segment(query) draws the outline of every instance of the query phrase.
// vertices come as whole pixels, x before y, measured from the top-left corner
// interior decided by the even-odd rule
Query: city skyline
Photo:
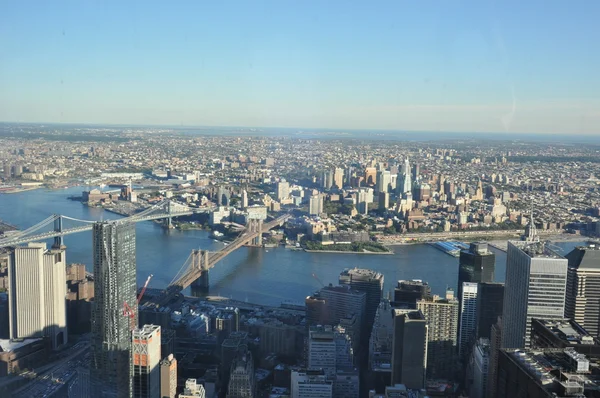
[[[7,5],[0,20],[0,45],[5,48],[0,78],[0,120],[17,122],[219,126],[269,126],[305,128],[560,134],[596,135],[600,114],[596,71],[600,65],[597,55],[590,51],[597,37],[594,16],[599,11],[596,3],[531,2],[506,4],[476,3],[427,5],[386,2],[374,7],[359,3],[338,3],[293,5],[270,2],[235,5],[181,3],[175,8],[148,2],[144,7],[107,2],[72,6],[39,4],[33,12],[16,3]]]

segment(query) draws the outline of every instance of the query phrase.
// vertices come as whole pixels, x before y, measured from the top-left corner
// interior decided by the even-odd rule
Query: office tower
[[[402,308],[407,308],[416,309],[416,303],[418,301],[431,296],[431,289],[427,282],[424,282],[420,280],[398,280],[397,286],[394,290],[394,300],[393,305]]]
[[[324,170],[321,175],[321,187],[326,190],[328,190],[332,188],[333,184],[333,174],[332,170]]]
[[[414,164],[412,168],[412,180],[415,181],[419,178],[420,174],[420,165],[418,162]]]
[[[280,201],[284,199],[289,197],[289,182],[283,180],[277,183],[277,200]]]
[[[160,398],[160,392],[161,370],[159,365],[161,358],[161,330],[160,326],[154,325],[145,325],[141,328],[132,330],[132,372],[133,394],[133,398]]]
[[[247,350],[247,352],[238,356],[232,364],[227,394],[227,398],[252,398],[256,397],[254,366],[251,352]]]
[[[418,311],[403,309],[393,309],[393,336],[391,366],[392,371],[391,384],[403,384],[412,389],[421,389],[425,387],[425,376],[428,365],[428,343],[427,338],[428,332],[428,328],[426,320],[422,312]]]
[[[249,200],[247,190],[244,189],[241,194],[241,207],[242,209],[246,209],[247,208],[249,204]]]
[[[476,343],[472,354],[473,362],[473,382],[471,386],[469,397],[472,398],[486,398],[486,394],[488,379],[489,366],[490,344],[489,339],[481,338]]]
[[[311,370],[301,371],[293,370],[291,373],[291,398],[333,398],[333,382],[326,376],[322,370]]]
[[[248,350],[247,338],[249,333],[245,332],[232,332],[227,339],[225,339],[221,345],[221,356],[220,377],[223,382],[227,385],[232,364],[238,355],[246,353]]]
[[[336,345],[334,333],[331,327],[312,327],[309,332],[308,345],[308,369],[313,370],[323,370],[328,377],[336,373]]]
[[[448,290],[444,299],[437,296],[417,302],[417,307],[423,314],[428,326],[427,371],[428,377],[435,378],[452,378],[455,367],[455,353],[457,342],[458,310],[459,304],[455,298],[452,290]]]
[[[179,398],[206,398],[205,388],[200,384],[198,384],[196,379],[187,379],[185,385],[183,393],[179,394]]]
[[[387,192],[379,192],[378,197],[378,209],[382,211],[388,210],[389,206],[389,193]]]
[[[344,174],[344,170],[341,168],[335,168],[334,170],[333,181],[333,185],[335,185],[338,189],[342,189],[343,188]]]
[[[389,187],[391,183],[391,175],[390,171],[385,170],[381,170],[377,172],[376,177],[376,192],[379,193],[383,192],[387,192],[389,191]]]
[[[376,172],[377,172],[376,168],[372,167],[367,167],[365,170],[364,185],[375,185],[376,183]]]
[[[389,374],[391,370],[392,347],[393,341],[394,331],[393,312],[389,300],[382,300],[377,310],[369,342],[369,369],[374,372],[381,372]]]
[[[352,345],[352,340],[351,335],[347,333],[344,327],[338,325],[333,328],[333,333],[336,350],[336,363],[335,361],[336,371],[350,371],[354,369],[354,351]]]
[[[575,248],[565,256],[568,261],[568,266],[565,309],[565,317],[573,319],[587,330],[592,336],[599,337],[600,331],[600,248],[595,243],[590,245]]]
[[[373,202],[372,201],[372,191],[369,189],[359,189],[357,196],[357,211],[362,214],[367,214],[368,212],[368,204]]]
[[[500,283],[479,283],[477,295],[477,315],[476,338],[490,338],[491,327],[496,322],[498,317],[502,315],[504,292],[504,284]]]
[[[8,179],[10,179],[12,175],[12,167],[10,163],[6,162],[4,162],[3,167],[3,175],[5,180]]]
[[[591,357],[578,353],[570,347],[563,349],[502,349],[499,354],[498,363],[497,398],[531,397],[542,398],[549,397],[598,397],[598,381],[595,373],[600,365],[597,357]]]
[[[470,347],[474,339],[477,322],[477,308],[478,284],[471,282],[463,282],[461,291],[462,290],[459,302],[460,309],[459,330],[459,357],[462,361],[466,359],[466,355],[470,355]]]
[[[46,251],[46,243],[31,243],[25,247],[16,247],[10,257],[8,268],[8,288],[9,334],[11,339],[47,337],[51,340],[51,345],[54,350],[67,342],[66,295],[66,284],[65,251],[64,247],[54,248]]]
[[[495,262],[495,254],[488,248],[488,244],[484,242],[474,242],[476,243],[471,243],[468,250],[462,250],[459,257],[458,296],[460,297],[460,290],[463,282],[474,282],[478,283],[483,282],[493,282],[494,278]]]
[[[323,213],[323,195],[321,194],[317,194],[315,195],[311,195],[309,199],[309,214],[312,215],[319,215]]]
[[[575,321],[571,319],[551,320],[536,319],[532,319],[531,342],[530,344],[532,349],[543,348],[572,348],[576,351],[583,354],[595,356],[600,356],[600,340],[594,337],[580,325]]]
[[[560,319],[564,318],[565,302],[565,293],[567,270],[567,260],[551,250],[543,243],[529,237],[527,241],[508,241],[506,276],[503,310],[502,348],[518,348],[529,347],[529,338],[532,318],[551,319]]]
[[[230,202],[230,193],[228,189],[227,189],[223,186],[219,186],[217,196],[217,204],[220,206],[229,206]]]
[[[102,397],[106,396],[129,397],[132,393],[130,374],[131,331],[137,324],[136,271],[135,232],[135,224],[117,221],[110,222],[98,222],[93,225],[93,258],[95,282],[94,289],[95,299],[92,308],[91,342],[92,364],[91,372],[92,380],[92,393],[96,396]],[[132,314],[132,316],[124,316],[125,312]]]
[[[338,371],[333,379],[333,398],[359,398],[360,382],[359,378],[359,374],[357,370],[342,370]]]
[[[341,320],[349,315],[356,315],[360,324],[365,318],[367,295],[364,291],[358,291],[347,285],[332,286],[331,283],[329,286],[325,286],[315,293],[315,297],[321,298],[325,300],[325,306],[326,316],[321,318],[326,320],[325,324],[336,326]]]
[[[316,294],[312,296],[307,296],[305,300],[306,316],[306,324],[308,327],[312,326],[328,324],[329,320],[329,315],[327,309],[327,304],[325,300]]]
[[[411,168],[410,163],[408,158],[406,158],[402,166],[401,171],[401,181],[399,194],[405,197],[409,194],[412,194],[412,183]]]
[[[378,306],[382,298],[382,295],[384,280],[383,274],[367,269],[353,268],[355,269],[346,269],[340,273],[339,284],[350,286],[353,290],[357,290],[366,293],[366,304],[365,308],[367,333],[364,337],[368,337],[370,333]]]
[[[499,352],[501,348],[502,334],[502,318],[499,316],[496,323],[492,327],[490,333],[490,342],[488,366],[488,373],[486,391],[486,398],[496,398],[496,390]]]
[[[177,384],[177,361],[172,354],[170,354],[160,362],[160,398],[176,398]]]

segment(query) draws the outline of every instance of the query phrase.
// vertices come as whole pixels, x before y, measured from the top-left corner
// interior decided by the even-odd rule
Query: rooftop
[[[0,351],[4,352],[8,352],[16,350],[25,346],[42,340],[43,339],[17,339],[13,340],[5,339],[0,339]]]
[[[536,319],[536,321],[543,325],[557,337],[572,344],[594,344],[595,342],[593,337],[582,327],[574,321],[570,319],[554,320]]]

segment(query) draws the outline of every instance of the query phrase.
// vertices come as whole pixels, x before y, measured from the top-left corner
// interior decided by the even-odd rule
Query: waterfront
[[[266,250],[259,248],[241,248],[224,259],[210,272],[210,293],[248,302],[269,305],[278,305],[284,300],[303,301],[304,297],[320,287],[319,282],[312,276],[313,272],[324,283],[337,284],[337,278],[341,270],[350,267],[370,268],[385,274],[385,292],[389,291],[399,279],[421,279],[429,282],[434,293],[442,294],[447,287],[456,287],[457,280],[458,260],[426,244],[392,246],[393,254],[382,256],[372,256],[355,253],[310,253],[292,250],[281,247]],[[209,239],[209,232],[201,230],[166,230],[154,222],[137,223],[137,265],[138,283],[142,284],[150,273],[154,275],[149,287],[164,288],[173,278],[189,255],[192,249],[199,248],[215,251],[223,247],[222,243]],[[0,219],[23,229],[33,225],[54,213],[85,220],[116,219],[121,217],[97,208],[90,208],[67,198],[81,193],[84,186],[59,190],[42,189],[7,195],[0,195]],[[91,232],[65,236],[67,261],[84,263],[91,272],[92,261]],[[495,249],[496,255],[495,279],[500,282],[504,281],[506,254]],[[577,244],[575,241],[555,244],[564,249],[563,255]]]

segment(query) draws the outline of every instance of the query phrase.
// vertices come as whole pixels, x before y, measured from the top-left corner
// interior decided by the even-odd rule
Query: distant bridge
[[[89,220],[82,220],[62,215],[54,214],[31,227],[21,231],[11,232],[0,240],[0,248],[12,246],[54,238],[56,247],[62,245],[63,237],[70,234],[92,230],[93,224],[97,221]],[[193,208],[173,202],[167,199],[159,202],[151,206],[143,211],[122,219],[122,221],[133,222],[138,222],[162,219],[166,219],[170,227],[172,217],[184,216],[199,213],[204,213],[212,211],[212,208]],[[72,225],[66,226],[67,221]]]

